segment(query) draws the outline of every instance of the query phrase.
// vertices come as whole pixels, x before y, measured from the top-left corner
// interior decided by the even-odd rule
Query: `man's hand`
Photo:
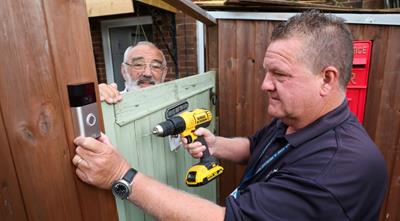
[[[182,137],[182,141],[186,150],[195,158],[199,158],[202,157],[204,150],[205,152],[206,147],[199,142],[197,141],[193,143],[189,144],[187,144],[187,139]],[[204,136],[204,138],[209,148],[209,151],[212,156],[215,150],[214,147],[215,144],[217,139],[215,135],[205,128],[198,128],[194,133],[198,136]]]
[[[113,83],[112,83],[109,85],[102,83],[100,84],[99,85],[100,101],[106,101],[106,103],[111,104],[117,103],[122,100],[122,96],[118,90],[117,88],[117,84]]]
[[[90,137],[78,137],[73,141],[77,145],[76,154],[73,158],[72,162],[76,167],[76,173],[81,180],[89,184],[105,189],[110,189],[113,182],[119,179],[129,170],[130,166],[129,164],[110,143],[106,135],[102,134],[98,140]]]

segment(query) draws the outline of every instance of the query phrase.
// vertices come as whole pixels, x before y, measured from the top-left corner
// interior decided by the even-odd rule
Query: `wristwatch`
[[[134,169],[132,168],[128,170],[122,178],[112,183],[112,192],[114,196],[123,200],[127,199],[131,193],[131,186],[133,179],[137,173],[138,172]]]

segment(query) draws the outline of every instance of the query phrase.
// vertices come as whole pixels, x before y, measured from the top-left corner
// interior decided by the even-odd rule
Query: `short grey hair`
[[[318,73],[328,66],[333,66],[337,68],[339,73],[339,83],[341,88],[345,90],[351,76],[353,56],[353,40],[351,32],[348,26],[344,23],[344,19],[331,15],[321,13],[317,10],[310,10],[294,16],[287,21],[279,24],[272,33],[271,41],[273,41],[297,37],[304,41],[303,51],[298,58],[303,61],[309,63],[311,69],[314,73]]]
[[[162,56],[162,63],[163,67],[166,67],[167,64],[166,59],[163,52],[153,43],[149,41],[141,41],[133,45],[129,46],[125,51],[123,61],[125,62],[129,62],[127,61],[128,57],[128,54],[130,50],[138,46],[142,45],[146,45],[154,48],[160,51],[160,53]]]

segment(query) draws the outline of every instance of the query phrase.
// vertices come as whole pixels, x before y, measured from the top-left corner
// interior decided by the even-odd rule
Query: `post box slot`
[[[356,68],[366,68],[366,64],[353,64],[353,66],[351,67]]]

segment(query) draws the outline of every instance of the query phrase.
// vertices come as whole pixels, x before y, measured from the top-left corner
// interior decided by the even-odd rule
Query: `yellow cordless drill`
[[[204,151],[199,163],[192,166],[188,171],[186,175],[185,183],[189,186],[201,186],[206,184],[218,176],[223,173],[223,168],[218,164],[218,160],[214,157],[210,155],[208,147],[203,136],[198,136],[194,134],[194,131],[200,127],[208,127],[212,119],[212,114],[209,110],[201,109],[195,109],[191,111],[184,112],[177,116],[174,116],[159,124],[153,129],[153,134],[158,136],[163,137],[170,135],[175,135],[180,134],[180,136],[187,139],[188,143],[192,143],[198,141],[207,147],[205,151]]]

